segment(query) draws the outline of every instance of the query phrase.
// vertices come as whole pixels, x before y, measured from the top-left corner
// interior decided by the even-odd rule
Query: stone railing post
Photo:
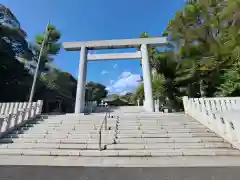
[[[183,104],[185,113],[187,114],[189,109],[189,101],[187,96],[185,96],[181,99],[183,99]]]
[[[137,106],[140,106],[140,99],[137,99]]]
[[[14,109],[14,104],[16,103],[12,102],[11,102],[9,106],[9,110],[8,114],[12,114]]]
[[[160,104],[159,99],[158,99],[154,100],[154,102],[155,112],[159,112],[159,106]]]
[[[6,106],[6,103],[1,103],[2,105],[1,104],[1,109],[0,114],[4,114]]]
[[[43,102],[42,100],[38,100],[37,102],[36,109],[36,115],[37,115],[41,114],[42,110]]]
[[[15,102],[14,105],[13,112],[11,113],[16,114],[18,112],[19,102]]]
[[[8,115],[10,104],[11,103],[6,103],[6,106],[4,114],[7,115]]]

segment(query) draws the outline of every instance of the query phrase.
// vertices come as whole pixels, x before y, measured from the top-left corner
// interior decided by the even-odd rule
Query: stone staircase
[[[104,165],[103,161],[105,161],[105,165],[109,165],[113,166],[119,164],[123,166],[133,165],[142,166],[157,165],[166,162],[166,158],[170,158],[174,161],[180,158],[200,158],[204,159],[222,157],[229,158],[233,157],[235,161],[240,160],[240,151],[236,149],[215,134],[211,132],[203,125],[183,113],[175,113],[171,114],[130,112],[122,113],[116,111],[111,114],[112,118],[107,118],[107,130],[102,129],[102,151],[99,150],[99,129],[104,118],[105,114],[79,115],[68,115],[50,116],[32,121],[10,133],[0,140],[0,158],[8,156],[14,157],[19,159],[26,157],[30,160],[36,158],[42,159],[57,157],[63,157],[66,164],[70,157],[77,158],[82,165],[99,166]],[[94,160],[93,164],[89,164],[89,160]]]

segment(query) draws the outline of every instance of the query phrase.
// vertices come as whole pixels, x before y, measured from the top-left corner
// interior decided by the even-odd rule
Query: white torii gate
[[[154,104],[152,94],[151,72],[150,71],[148,51],[148,46],[159,46],[167,44],[167,38],[161,37],[156,38],[147,38],[131,39],[109,40],[94,41],[80,42],[67,42],[63,43],[64,49],[68,51],[80,51],[80,57],[78,79],[75,107],[75,112],[76,114],[84,112],[85,98],[86,75],[87,69],[87,61],[104,60],[112,60],[135,59],[142,59],[142,66],[144,85],[144,89],[145,99],[144,106],[146,110],[150,112],[154,112]],[[119,53],[97,54],[88,54],[88,50],[98,50],[109,49],[130,48],[136,48],[141,47],[141,50],[133,53]]]

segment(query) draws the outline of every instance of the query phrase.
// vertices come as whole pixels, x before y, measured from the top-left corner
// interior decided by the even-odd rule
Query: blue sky
[[[80,41],[129,38],[138,38],[142,32],[147,32],[153,36],[160,36],[163,31],[167,26],[168,22],[172,19],[176,11],[184,6],[184,0],[97,0],[70,0],[68,1],[62,0],[1,0],[1,3],[9,7],[19,20],[23,29],[27,32],[29,41],[33,41],[36,34],[43,32],[48,20],[60,30],[62,34],[61,42],[68,41]],[[140,78],[141,73],[140,61],[134,60],[129,61],[125,60],[120,60],[116,61],[101,61],[88,63],[88,67],[87,80],[101,83],[107,86],[111,93],[121,93],[134,90],[138,84],[137,80]],[[72,74],[77,77],[79,57],[79,52],[67,52],[62,49],[60,53],[55,59],[55,63],[59,68]],[[121,52],[124,50],[115,50],[115,52]]]

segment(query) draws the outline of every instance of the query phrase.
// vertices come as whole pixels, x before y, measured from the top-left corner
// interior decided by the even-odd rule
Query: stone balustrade
[[[240,149],[240,118],[239,120],[240,114],[240,97],[227,97],[205,98],[193,98],[183,97],[184,110],[186,114],[194,118],[201,123],[230,143],[235,147]]]
[[[17,126],[20,125],[33,118],[37,115],[41,114],[42,109],[43,101],[39,100],[40,101],[30,103],[26,102],[8,102],[0,103],[0,137],[4,135],[6,133],[10,131]]]

